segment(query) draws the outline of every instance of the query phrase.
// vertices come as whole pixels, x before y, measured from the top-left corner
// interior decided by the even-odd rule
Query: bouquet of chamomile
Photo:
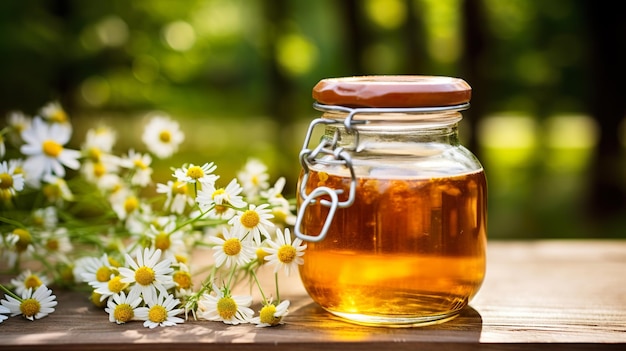
[[[282,196],[285,179],[281,177],[271,184],[267,166],[257,159],[246,159],[234,179],[222,179],[215,163],[192,164],[182,162],[171,166],[171,177],[160,181],[153,178],[152,159],[172,159],[186,138],[178,122],[166,115],[154,115],[148,119],[141,134],[142,145],[121,152],[115,151],[117,132],[105,124],[88,129],[80,147],[69,148],[73,128],[69,116],[58,102],[50,102],[31,117],[19,111],[8,113],[6,126],[0,132],[0,270],[1,278],[0,323],[16,315],[35,321],[53,313],[58,303],[52,289],[84,289],[92,302],[108,315],[109,321],[119,324],[140,321],[148,328],[174,326],[190,319],[216,321],[231,324],[252,323],[258,326],[274,326],[282,324],[289,311],[289,300],[281,299],[278,281],[279,275],[289,275],[302,263],[306,247],[300,239],[293,239],[290,230],[295,221],[295,202]],[[264,265],[273,265],[272,291],[266,292],[257,272]],[[211,260],[197,265],[192,254],[201,248],[212,252]],[[249,286],[245,294],[237,294],[237,286]],[[259,292],[260,300],[253,305],[253,290]]]

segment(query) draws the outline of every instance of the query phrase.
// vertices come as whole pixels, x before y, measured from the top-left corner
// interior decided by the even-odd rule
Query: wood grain
[[[17,317],[10,318],[0,325],[0,350],[20,349],[29,350],[228,350],[236,349],[257,350],[263,349],[282,350],[378,350],[390,348],[396,350],[434,349],[441,350],[512,350],[563,349],[626,350],[626,241],[607,241],[568,241],[490,242],[488,248],[488,267],[486,279],[479,293],[458,318],[443,324],[417,328],[384,328],[357,326],[337,319],[317,306],[306,294],[297,275],[280,284],[289,286],[287,297],[292,303],[286,325],[274,328],[258,328],[251,325],[229,326],[218,322],[190,321],[176,327],[148,329],[138,322],[119,325],[109,322],[106,314],[90,304],[85,293],[55,290],[59,303],[57,311],[44,319],[33,322]]]

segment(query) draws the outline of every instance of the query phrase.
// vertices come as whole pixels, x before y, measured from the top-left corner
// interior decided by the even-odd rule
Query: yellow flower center
[[[24,280],[24,286],[26,289],[31,288],[35,289],[41,286],[42,282],[38,276],[31,274]]]
[[[239,254],[241,250],[242,246],[240,241],[236,238],[233,238],[226,240],[223,245],[223,249],[224,253],[230,256],[233,256]]]
[[[280,317],[275,317],[274,315],[276,312],[276,307],[272,304],[268,304],[270,305],[265,305],[261,310],[259,314],[260,320],[261,323],[265,323],[267,324],[274,325],[279,323],[281,319]]]
[[[96,147],[93,147],[88,150],[88,158],[92,160],[94,162],[99,162],[101,159],[102,153],[100,149]]]
[[[227,206],[222,205],[218,205],[216,204],[214,208],[216,214],[222,214],[226,212],[228,208]]]
[[[176,182],[173,183],[172,188],[172,193],[176,194],[180,194],[185,195],[187,192],[187,188],[186,183],[176,181]]]
[[[218,238],[225,240],[224,233],[221,231],[217,233],[214,235]]]
[[[140,159],[135,159],[134,162],[135,167],[139,169],[144,169],[148,168],[146,164]]]
[[[183,255],[177,254],[175,254],[174,257],[176,261],[176,262],[181,263],[187,263],[187,257]]]
[[[43,192],[45,196],[49,199],[53,199],[57,198],[61,196],[61,190],[58,185],[52,184],[45,184],[43,188]]]
[[[149,285],[153,283],[155,279],[155,274],[154,272],[151,268],[144,266],[138,268],[135,272],[135,281],[139,284],[144,286]]]
[[[222,297],[219,301],[218,299],[217,308],[218,314],[225,320],[229,320],[236,314],[237,310],[237,305],[233,298],[229,297]]]
[[[274,216],[274,221],[278,223],[286,223],[287,218],[287,214],[284,210],[279,208],[275,208],[272,212],[272,213]]]
[[[105,173],[106,175],[106,167],[102,162],[98,162],[94,164],[93,169],[93,174],[98,178],[102,177]]]
[[[171,140],[171,134],[169,131],[165,130],[164,130],[159,133],[159,137],[160,141],[164,142],[165,143],[169,143]]]
[[[29,298],[23,300],[20,305],[20,310],[25,317],[30,317],[34,316],[38,313],[40,312],[41,306],[38,300],[37,300],[33,298]]]
[[[279,248],[279,249],[277,253],[277,256],[280,261],[287,264],[292,262],[295,259],[296,255],[296,250],[293,246],[289,245],[284,245]]]
[[[171,244],[170,236],[166,233],[164,232],[160,232],[160,233],[156,235],[154,242],[155,247],[164,251],[170,248]]]
[[[33,217],[33,221],[34,225],[39,226],[43,226],[44,222],[44,218],[43,217],[38,215],[34,215]]]
[[[49,239],[46,243],[46,248],[50,251],[58,251],[60,246],[59,240],[57,239]]]
[[[127,284],[123,283],[120,276],[115,276],[109,280],[107,285],[108,285],[109,290],[114,293],[118,293],[122,291],[126,288]]]
[[[62,265],[59,269],[60,277],[63,283],[66,284],[71,284],[75,281],[75,277],[73,272],[73,268],[71,265],[67,264],[62,264]]]
[[[263,248],[259,247],[258,249],[257,247],[256,253],[257,259],[259,264],[264,264],[265,262],[265,257],[269,255]]]
[[[179,288],[183,289],[187,289],[191,288],[192,284],[192,280],[191,276],[189,272],[179,270],[173,273],[173,281],[177,284]]]
[[[225,193],[225,189],[224,188],[220,188],[213,192],[212,197],[213,201],[217,196],[224,194]]]
[[[132,308],[129,304],[123,303],[125,304],[120,304],[115,307],[114,312],[114,316],[115,320],[121,323],[124,323],[130,321],[134,316],[134,312]]]
[[[256,186],[257,185],[259,184],[259,180],[258,176],[254,175],[251,179],[251,183]]]
[[[94,291],[92,291],[91,298],[91,302],[96,306],[100,308],[102,308],[106,306],[107,300],[101,300],[102,295]]]
[[[136,210],[139,206],[139,202],[137,198],[135,196],[131,196],[127,198],[126,199],[124,203],[124,209],[126,212],[127,213],[131,213]]]
[[[50,157],[54,157],[55,158],[59,156],[63,149],[62,145],[52,140],[45,140],[42,145],[42,149],[44,154]]]
[[[13,234],[17,235],[18,239],[15,245],[16,249],[18,252],[22,252],[26,250],[28,246],[32,243],[32,237],[29,232],[23,229],[18,228],[13,231]]]
[[[204,176],[204,172],[201,167],[197,166],[191,166],[187,171],[186,175],[193,179],[198,179]]]
[[[112,274],[112,270],[105,266],[102,266],[97,270],[95,275],[98,282],[104,282],[109,281]]]
[[[252,210],[247,210],[240,216],[240,221],[243,226],[247,228],[252,228],[256,226],[260,223],[260,217],[258,213]]]
[[[148,315],[149,320],[153,322],[158,323],[164,322],[167,318],[167,313],[166,309],[162,306],[158,305],[154,305],[156,306],[152,306],[149,310]]]
[[[116,267],[120,267],[121,265],[116,259],[109,256],[108,255],[107,260],[111,266]]]
[[[56,109],[52,114],[50,114],[48,119],[52,122],[60,123],[64,123],[68,121],[67,115],[64,111],[60,109]]]
[[[12,187],[13,185],[13,178],[10,174],[6,173],[2,173],[1,175],[0,173],[0,189],[8,189]]]
[[[9,190],[5,189],[0,189],[0,200],[6,201],[10,200],[13,196]]]

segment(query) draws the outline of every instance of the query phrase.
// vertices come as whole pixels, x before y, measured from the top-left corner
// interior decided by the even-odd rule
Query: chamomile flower
[[[42,192],[46,198],[48,202],[53,203],[60,205],[65,201],[74,201],[74,195],[68,185],[65,179],[51,174],[47,174],[43,178]]]
[[[6,307],[2,305],[0,305],[0,323],[1,323],[5,320],[9,317],[4,314],[8,314],[12,311]]]
[[[213,290],[214,294],[203,294],[198,301],[198,318],[213,321],[221,321],[227,324],[236,325],[249,322],[254,312],[249,307],[252,302],[252,296],[233,296],[227,288],[221,289],[214,285]]]
[[[109,198],[112,208],[117,215],[119,219],[124,220],[130,217],[135,216],[139,216],[142,209],[142,203],[140,197],[131,190],[129,189],[119,190],[114,196],[112,196]]]
[[[53,229],[57,227],[58,219],[57,208],[53,206],[47,206],[49,207],[39,208],[35,209],[31,215],[33,222],[37,227],[45,229]]]
[[[111,188],[107,184],[115,183],[119,177],[119,162],[117,158],[113,156],[109,157],[103,157],[99,160],[95,161],[88,159],[82,164],[81,171],[86,180],[100,188]]]
[[[41,319],[54,312],[54,307],[57,305],[56,296],[52,295],[52,291],[44,285],[40,285],[37,289],[30,288],[22,292],[21,299],[17,299],[10,295],[6,295],[4,300],[0,301],[1,305],[10,310],[11,316],[23,315],[26,318],[32,321],[36,319]]]
[[[130,267],[121,267],[118,269],[121,276],[121,282],[131,284],[131,292],[135,291],[139,291],[145,300],[156,299],[157,290],[163,294],[167,294],[167,289],[174,286],[172,275],[171,261],[167,258],[161,260],[162,251],[158,249],[154,250],[146,247],[143,252],[138,248],[135,254],[136,262],[130,255],[126,254],[126,262]]]
[[[273,205],[280,204],[285,200],[282,194],[284,187],[286,183],[286,179],[284,177],[280,177],[275,183],[274,186],[260,192],[260,194],[263,198],[267,199],[269,203]]]
[[[257,197],[261,191],[269,187],[269,175],[267,172],[267,166],[259,160],[254,158],[248,160],[241,171],[237,172],[237,177],[243,185],[244,192],[247,198],[252,199]]]
[[[183,214],[187,206],[194,206],[194,198],[190,195],[190,191],[187,183],[169,180],[166,184],[157,183],[157,193],[166,194],[166,200],[163,207],[170,210],[173,214]]]
[[[282,302],[275,306],[272,302],[265,303],[259,312],[259,315],[251,319],[250,322],[254,324],[258,327],[266,327],[279,325],[284,323],[283,318],[289,313],[288,308],[291,303],[287,300],[283,300]]]
[[[15,228],[12,232],[8,234],[8,242],[11,242],[13,244],[12,247],[18,254],[23,254],[29,251],[34,251],[33,242],[33,238],[29,230],[22,228]]]
[[[178,123],[168,117],[162,116],[155,116],[150,120],[146,126],[141,140],[147,145],[148,150],[160,158],[168,158],[178,150],[179,145],[183,142],[185,137],[183,132],[181,131]]]
[[[255,249],[249,240],[243,240],[244,232],[234,229],[228,231],[225,227],[222,232],[223,238],[215,236],[209,238],[210,243],[215,244],[213,248],[214,252],[215,263],[217,267],[221,267],[223,264],[227,269],[233,265],[242,266],[251,261],[255,256]]]
[[[184,319],[176,316],[184,312],[184,308],[177,308],[180,304],[180,300],[175,298],[170,294],[159,294],[155,300],[145,300],[147,307],[139,307],[136,311],[136,316],[138,320],[144,320],[143,327],[154,328],[158,326],[165,327],[170,326],[174,326],[179,323],[184,323]]]
[[[123,292],[128,288],[129,284],[122,281],[121,275],[113,275],[108,281],[102,282],[90,283],[93,289],[93,292],[97,294],[100,298],[100,301],[103,301],[116,294],[119,294]]]
[[[180,168],[174,170],[173,176],[181,183],[191,183],[189,184],[199,183],[205,186],[212,185],[219,179],[219,175],[212,174],[217,167],[213,162],[209,163],[205,163],[204,165],[200,166],[192,164],[188,165],[184,165]]]
[[[111,153],[117,138],[116,132],[108,126],[101,125],[96,128],[92,128],[87,131],[85,141],[82,147],[83,150],[86,155],[96,161],[100,160],[103,154],[107,155]]]
[[[74,275],[80,278],[80,280],[93,286],[95,284],[103,282],[108,282],[112,276],[116,274],[116,268],[111,265],[108,255],[105,253],[98,257],[86,256],[77,260],[74,270]]]
[[[78,150],[67,149],[62,146],[69,142],[71,135],[71,130],[63,127],[58,124],[48,124],[38,117],[35,117],[30,128],[23,131],[21,136],[26,143],[20,147],[20,151],[27,156],[23,166],[27,175],[32,178],[42,180],[44,176],[52,174],[62,178],[66,173],[64,166],[75,170],[80,167],[80,163],[78,159],[82,155]]]
[[[0,262],[6,262],[6,267],[15,267],[21,260],[25,260],[29,258],[35,250],[33,243],[33,238],[29,230],[22,228],[15,228],[14,230],[8,233],[4,234],[2,242],[3,245],[1,253]]]
[[[25,270],[19,274],[15,279],[11,279],[11,284],[15,287],[15,291],[18,295],[22,295],[26,291],[29,289],[36,289],[43,285],[49,285],[49,279],[44,275],[34,273],[30,270]]]
[[[66,128],[71,128],[70,122],[68,116],[66,112],[58,101],[51,101],[44,106],[40,109],[39,113],[44,119],[50,123],[62,125]]]
[[[224,188],[217,188],[213,185],[209,185],[200,189],[196,198],[199,207],[203,212],[208,210],[207,215],[209,218],[224,219],[231,219],[236,213],[233,208],[242,208],[247,205],[240,194],[243,189],[238,183],[237,179],[235,178]]]
[[[262,198],[267,200],[272,207],[272,212],[274,216],[273,222],[278,225],[287,226],[291,226],[295,225],[296,217],[293,212],[295,208],[282,194],[286,181],[284,177],[280,177],[276,182],[273,187],[261,192],[260,194]]]
[[[60,262],[68,262],[68,254],[73,250],[73,246],[70,240],[68,228],[64,227],[59,227],[57,228],[43,231],[38,241],[43,244],[48,263],[55,261]]]
[[[162,225],[151,224],[147,236],[150,241],[153,248],[161,250],[165,256],[170,256],[179,249],[185,246],[183,239],[183,230],[177,230],[177,224],[175,220],[168,217],[165,217],[169,220]]]
[[[284,267],[285,275],[290,275],[291,271],[297,269],[297,266],[305,263],[302,257],[307,246],[306,244],[302,245],[302,239],[296,238],[292,243],[290,232],[288,228],[286,228],[283,234],[280,229],[276,229],[276,241],[269,239],[267,242],[269,246],[263,249],[270,254],[264,258],[266,261],[275,266],[275,273]]]
[[[153,169],[151,168],[152,158],[149,154],[142,154],[131,149],[126,156],[123,157],[120,162],[121,166],[130,170],[132,175],[130,181],[132,185],[143,186],[149,185],[152,181],[152,177]]]
[[[9,128],[9,141],[14,145],[19,145],[23,142],[21,138],[21,132],[29,128],[32,122],[32,118],[26,115],[20,111],[12,111],[7,114],[7,124]]]
[[[178,263],[178,269],[175,270],[172,275],[173,281],[176,286],[176,292],[177,296],[188,296],[192,294],[192,290],[193,282],[191,274],[189,269],[187,265],[183,263]]]
[[[16,164],[11,164],[6,161],[2,161],[0,164],[0,192],[2,192],[2,198],[5,198],[5,193],[8,198],[14,197],[18,192],[23,190],[24,186],[24,179],[22,174],[15,172],[16,168]]]
[[[139,290],[131,290],[127,295],[123,292],[113,295],[107,302],[107,306],[105,310],[109,315],[109,321],[119,324],[123,324],[133,320],[137,320],[136,313],[139,305],[142,301]]]
[[[229,224],[233,225],[235,229],[239,231],[250,232],[255,242],[260,245],[263,240],[262,236],[269,237],[268,229],[273,228],[274,224],[269,220],[274,217],[271,213],[271,209],[268,209],[269,204],[262,204],[258,206],[249,203],[249,208],[244,211],[239,211],[236,216],[229,220]]]

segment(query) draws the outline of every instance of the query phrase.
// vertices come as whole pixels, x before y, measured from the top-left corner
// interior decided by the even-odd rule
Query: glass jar
[[[465,81],[456,78],[432,76],[364,76],[321,80],[313,89],[314,105],[323,115],[311,122],[300,156],[302,170],[298,182],[298,211],[294,233],[308,244],[300,274],[305,289],[316,303],[333,314],[355,323],[368,325],[415,326],[439,323],[452,319],[465,307],[481,286],[486,269],[487,187],[483,167],[477,158],[459,142],[457,127],[462,118],[461,111],[469,107],[471,88]],[[322,132],[319,144],[308,148],[316,131]]]

